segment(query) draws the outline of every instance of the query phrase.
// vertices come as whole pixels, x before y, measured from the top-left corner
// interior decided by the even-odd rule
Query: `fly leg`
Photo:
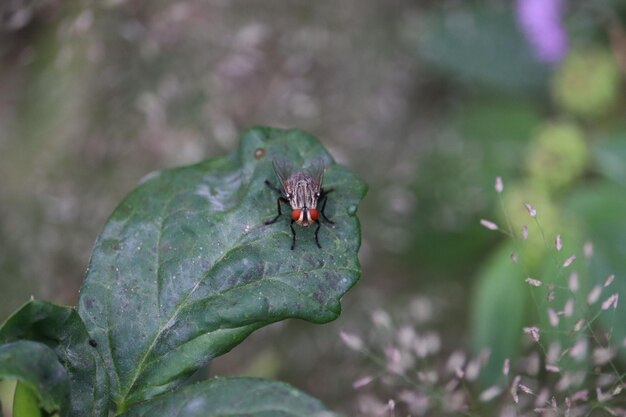
[[[273,219],[265,221],[264,224],[267,225],[275,223],[277,220],[282,214],[281,207],[281,202],[287,204],[288,204],[288,202],[284,197],[280,196],[277,200],[277,207],[278,213]]]
[[[290,228],[292,233],[292,243],[291,250],[294,250],[296,241],[296,235],[295,230],[293,226],[294,220],[292,219],[290,224]],[[319,247],[319,244],[318,245]]]
[[[327,196],[331,191],[332,193],[333,189],[331,189],[327,191],[323,190],[321,191],[320,200],[322,201],[320,210],[319,210],[325,220],[330,224],[335,224],[333,220],[332,222],[325,214],[325,209],[327,201]],[[317,237],[317,233],[316,231],[316,235]],[[319,225],[318,228],[319,230]]]
[[[322,248],[319,242],[318,235],[321,225],[322,224],[318,221],[320,220],[316,220],[317,226],[315,232],[315,240],[318,247],[320,249]]]
[[[274,191],[279,194],[282,195],[282,191],[273,185],[267,180],[263,181],[265,182],[266,186]]]
[[[265,225],[267,225],[275,223],[280,216],[282,215],[281,206],[281,202],[285,204],[289,204],[288,200],[284,197],[282,192],[277,188],[271,184],[268,180],[265,180],[265,184],[271,189],[279,194],[279,196],[277,200],[277,208],[278,214],[272,219],[264,222]]]
[[[328,199],[327,195],[334,190],[332,189],[326,191],[322,189],[320,193],[320,197],[319,198],[321,202],[321,206],[319,210],[326,222],[330,224],[336,224],[328,218],[325,213],[325,209]],[[315,232],[315,240],[317,245],[321,250],[321,245],[320,245],[318,236],[321,225],[320,221],[316,219],[317,226]]]

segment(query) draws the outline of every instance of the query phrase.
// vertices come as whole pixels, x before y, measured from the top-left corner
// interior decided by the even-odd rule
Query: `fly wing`
[[[320,191],[324,173],[325,168],[323,159],[321,157],[313,158],[305,169],[308,174],[313,180],[313,187],[316,193]]]
[[[284,189],[288,179],[292,176],[294,172],[294,168],[291,162],[284,158],[276,157],[272,159],[274,169],[277,176],[283,188]]]

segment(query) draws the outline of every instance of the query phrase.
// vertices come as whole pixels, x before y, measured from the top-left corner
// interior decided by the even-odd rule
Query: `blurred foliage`
[[[537,183],[536,187],[544,187],[557,191],[569,185],[583,173],[588,158],[584,134],[577,125],[565,123],[553,123],[542,127],[529,144],[526,163],[531,181]]]
[[[484,350],[489,352],[489,359],[481,375],[486,387],[498,380],[502,374],[502,365],[507,358],[515,357],[519,354],[520,346],[520,332],[525,320],[525,307],[528,303],[529,297],[523,278],[510,267],[511,262],[510,255],[513,250],[512,244],[499,249],[485,265],[483,270],[479,272],[480,279],[476,282],[471,303],[472,326],[471,331],[475,351],[480,352]]]
[[[478,83],[483,86],[498,91],[511,91],[521,93],[538,92],[546,83],[549,70],[532,56],[531,48],[517,28],[510,7],[484,4],[479,4],[456,9],[444,8],[440,11],[435,11],[426,15],[416,39],[420,57],[427,63],[444,71],[454,78],[464,83]]]
[[[588,50],[578,50],[572,51],[556,72],[553,78],[552,91],[556,104],[562,107],[565,112],[586,118],[591,118],[603,115],[615,105],[620,96],[620,73],[611,51],[597,48]]]
[[[605,138],[594,147],[594,152],[593,156],[595,160],[593,164],[593,169],[597,170],[602,175],[622,186],[626,186],[626,166],[623,161],[626,161],[626,132],[620,136]]]
[[[558,292],[551,305],[546,300],[549,282],[567,288],[568,272],[558,266],[569,254],[578,255],[571,268],[580,273],[580,295],[615,273],[615,283],[603,291],[601,300],[616,290],[624,300],[626,231],[623,227],[626,147],[626,3],[622,0],[572,0],[564,2],[563,23],[570,45],[563,62],[540,63],[519,27],[513,2],[494,0],[465,2],[454,0],[392,3],[372,0],[329,3],[258,1],[242,2],[199,1],[146,3],[111,0],[100,3],[14,0],[0,4],[0,79],[0,248],[0,316],[5,316],[30,295],[74,303],[93,241],[114,206],[148,171],[194,161],[232,149],[239,131],[256,124],[304,128],[319,136],[337,160],[358,171],[372,187],[362,209],[364,243],[361,256],[365,278],[346,299],[347,307],[339,323],[367,327],[361,316],[375,304],[385,308],[405,304],[412,294],[446,294],[465,321],[453,316],[440,326],[457,329],[459,345],[479,348],[492,344],[498,360],[512,347],[529,340],[520,327],[537,322],[548,328],[546,308],[562,309],[568,291]],[[354,409],[349,387],[356,372],[327,329],[319,330],[296,323],[262,331],[228,358],[212,363],[212,373],[242,373],[246,369],[264,369],[349,413]],[[524,284],[509,303],[488,303],[503,287],[493,270],[507,277],[533,277],[546,283],[538,289]],[[626,313],[623,301],[615,311],[599,315],[592,328],[610,330],[614,343],[626,336],[620,324]],[[490,218],[514,238],[485,230],[477,221]],[[499,327],[472,332],[489,313],[500,319]],[[492,189],[495,176],[504,178],[505,189],[501,197]],[[519,263],[511,262],[506,251],[512,245],[518,248]],[[566,246],[561,253],[554,248],[555,235],[560,233]],[[292,350],[303,351],[315,366],[304,364]],[[507,316],[501,310],[521,305],[524,312]],[[530,203],[538,209],[536,222],[522,204]],[[599,305],[584,308],[585,318],[595,316]],[[488,372],[495,376],[501,366],[494,358]],[[351,370],[327,382],[340,366]],[[593,243],[593,255],[585,258],[585,242]],[[519,240],[523,224],[528,225],[528,240]],[[266,355],[267,367],[256,361]]]
[[[626,272],[626,222],[622,219],[626,209],[626,199],[623,186],[611,183],[605,183],[592,186],[581,187],[568,198],[567,211],[584,220],[581,228],[583,234],[594,243],[594,253],[593,258],[589,265],[590,275],[589,287],[593,284],[602,284],[607,277],[613,274],[617,277],[612,288],[608,288],[603,291],[602,299],[606,298],[609,294],[616,291],[622,298],[626,292],[626,281],[623,277]],[[626,306],[623,302],[618,304],[615,314],[604,314],[600,316],[601,322],[604,327],[610,334],[611,340],[615,343],[626,340],[626,327],[620,324],[626,316]],[[626,353],[621,349],[622,360],[626,360]]]

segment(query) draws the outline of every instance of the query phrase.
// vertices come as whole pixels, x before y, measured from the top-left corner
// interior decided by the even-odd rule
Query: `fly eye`
[[[293,221],[298,221],[300,218],[301,214],[301,210],[299,209],[293,209],[291,213],[291,217]]]
[[[309,215],[311,219],[311,220],[316,221],[318,218],[318,211],[315,209],[310,209],[309,211]]]

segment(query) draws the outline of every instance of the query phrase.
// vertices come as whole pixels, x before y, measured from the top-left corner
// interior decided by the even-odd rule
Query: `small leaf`
[[[27,386],[35,392],[39,402],[38,406],[49,413],[58,412],[65,417],[69,407],[69,376],[65,369],[58,360],[55,352],[44,344],[30,341],[18,341],[0,345],[0,379],[15,379]]]
[[[319,323],[335,319],[340,313],[340,299],[361,275],[357,254],[360,244],[360,229],[355,210],[367,187],[346,169],[336,164],[315,138],[301,131],[258,128],[244,133],[238,152],[194,165],[152,174],[118,206],[108,221],[94,248],[87,277],[82,288],[78,308],[108,368],[113,399],[122,411],[130,404],[170,390],[213,358],[226,353],[259,327],[287,318],[299,318]],[[319,232],[320,250],[314,242],[315,227],[303,228],[295,224],[297,239],[295,250],[291,250],[290,218],[283,205],[283,215],[275,224],[263,224],[276,215],[277,194],[263,183],[279,184],[271,162],[276,157],[288,159],[294,166],[303,167],[315,157],[323,158],[325,169],[322,187],[335,190],[327,197],[326,214],[335,224],[323,223]]]
[[[61,363],[69,376],[70,406],[66,415],[70,417],[103,417],[108,415],[108,381],[102,360],[96,349],[89,345],[89,336],[82,321],[74,308],[58,306],[47,302],[33,300],[28,302],[13,314],[3,325],[0,329],[0,344],[27,340],[41,343],[54,351],[55,355],[55,360]]]
[[[187,386],[134,406],[120,417],[182,416],[189,417],[236,416],[263,417],[339,417],[328,411],[319,401],[284,383],[253,378],[217,378],[193,385]]]

